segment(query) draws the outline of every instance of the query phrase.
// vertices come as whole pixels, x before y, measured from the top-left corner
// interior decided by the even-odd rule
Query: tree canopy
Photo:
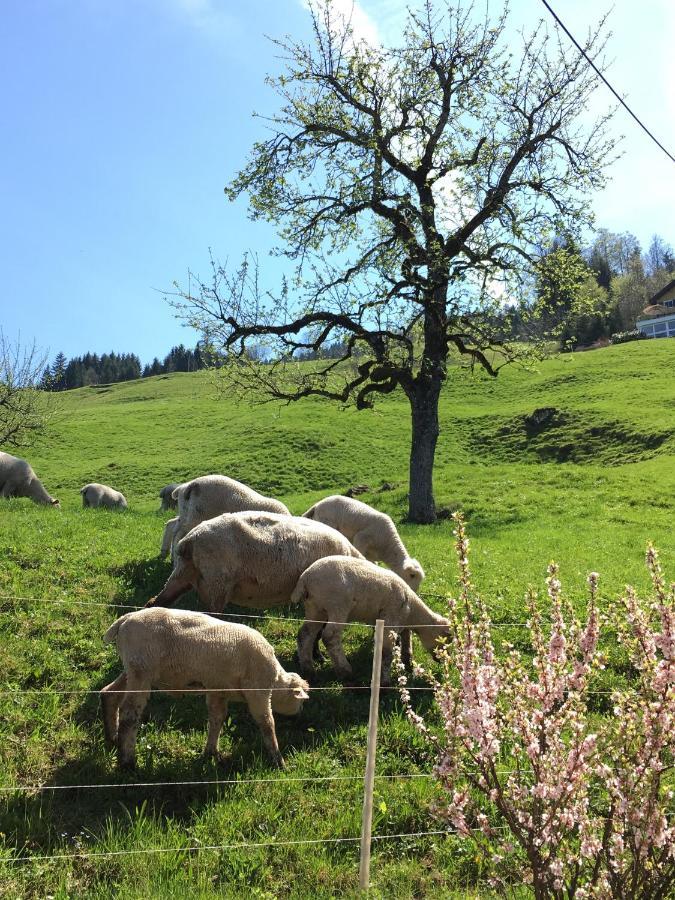
[[[289,38],[277,42],[287,70],[269,81],[281,100],[278,112],[265,120],[269,136],[254,145],[247,164],[225,191],[231,199],[247,194],[252,218],[273,222],[280,235],[279,254],[293,263],[293,276],[273,293],[261,290],[259,266],[249,257],[235,273],[214,263],[212,278],[186,291],[177,286],[177,304],[184,318],[240,357],[233,376],[249,387],[257,384],[267,396],[289,401],[315,395],[368,408],[376,397],[402,388],[411,404],[410,519],[425,523],[435,518],[431,473],[437,439],[439,394],[454,355],[494,375],[525,348],[510,341],[509,311],[532,290],[541,253],[556,234],[578,235],[588,219],[590,191],[601,187],[615,147],[606,127],[609,111],[590,123],[587,110],[598,79],[585,60],[542,23],[515,48],[505,13],[494,19],[479,16],[471,5],[428,0],[410,12],[397,46],[371,46],[358,39],[330,2],[312,8],[313,39],[307,44]],[[317,361],[327,345],[343,347],[340,355],[292,369],[284,363],[312,351]],[[277,365],[261,365],[246,350],[250,342],[267,345]],[[585,51],[598,61],[604,47],[601,27],[586,40]],[[538,310],[534,301],[518,308],[519,319]]]

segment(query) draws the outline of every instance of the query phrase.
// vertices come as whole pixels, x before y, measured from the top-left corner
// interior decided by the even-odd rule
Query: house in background
[[[652,297],[649,304],[643,311],[642,315],[636,322],[636,328],[643,333],[650,337],[675,337],[675,280],[673,280]]]

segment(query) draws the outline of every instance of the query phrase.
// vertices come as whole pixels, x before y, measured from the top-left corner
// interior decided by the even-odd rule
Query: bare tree
[[[48,358],[37,349],[35,342],[28,346],[22,347],[20,340],[11,343],[0,330],[0,446],[22,447],[28,444],[45,428],[49,418],[51,406],[50,398],[38,386]]]
[[[529,286],[542,248],[556,233],[578,234],[587,217],[590,190],[601,187],[615,147],[606,127],[610,112],[583,128],[579,122],[599,81],[584,59],[541,24],[516,50],[503,13],[497,20],[477,17],[471,6],[451,6],[447,0],[426,0],[419,11],[410,11],[400,44],[388,49],[357,41],[348,22],[338,18],[329,0],[312,12],[313,40],[308,45],[289,39],[277,42],[288,68],[280,78],[270,80],[281,99],[280,111],[266,122],[271,134],[253,147],[248,163],[226,191],[231,199],[248,194],[252,218],[274,222],[282,240],[278,253],[293,262],[293,277],[274,296],[259,289],[257,267],[248,259],[236,273],[214,264],[213,278],[176,291],[184,320],[214,336],[244,363],[236,370],[271,397],[290,401],[314,395],[367,408],[376,397],[401,389],[411,404],[409,519],[420,523],[436,518],[431,476],[439,430],[438,406],[442,385],[451,374],[450,355],[462,357],[493,375],[524,348],[509,344],[504,302]],[[285,363],[336,342],[345,346],[341,358],[293,368]],[[280,365],[252,366],[245,356],[247,342],[269,343],[269,353]],[[584,50],[598,61],[604,44],[600,27],[588,38]]]
[[[672,247],[660,236],[654,233],[649,247],[645,255],[645,266],[648,275],[653,276],[660,272],[674,273],[675,269],[675,254]]]

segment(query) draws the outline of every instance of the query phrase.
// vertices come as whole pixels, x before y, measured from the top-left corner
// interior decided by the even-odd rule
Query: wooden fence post
[[[381,670],[384,629],[384,620],[377,619],[375,628],[373,665],[371,683],[371,689],[366,763],[364,782],[364,794],[360,851],[360,862],[359,883],[360,889],[367,890],[369,886],[372,818],[373,793],[375,769]]]

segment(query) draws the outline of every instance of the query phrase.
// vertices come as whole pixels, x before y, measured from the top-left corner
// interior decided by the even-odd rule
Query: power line
[[[675,162],[675,158],[638,117],[630,108],[618,93],[608,81],[582,47],[577,41],[546,0],[542,0],[543,4],[561,28],[607,87],[636,122],[668,157],[671,161]]]

